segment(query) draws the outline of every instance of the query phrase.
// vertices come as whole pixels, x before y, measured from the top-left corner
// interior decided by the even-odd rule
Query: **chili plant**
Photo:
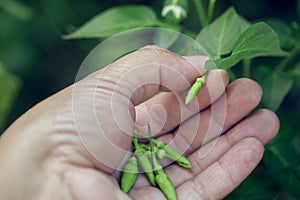
[[[232,6],[219,15],[215,13],[216,0],[166,0],[160,8],[143,5],[123,5],[110,8],[96,16],[72,33],[63,37],[67,39],[75,39],[90,38],[103,39],[124,31],[136,28],[153,27],[168,28],[185,34],[197,41],[208,53],[210,60],[206,62],[205,67],[208,70],[216,68],[227,70],[230,75],[231,80],[241,77],[253,78],[262,85],[264,92],[261,106],[277,111],[294,84],[299,84],[300,76],[300,62],[296,61],[300,53],[300,30],[298,22],[294,21],[290,24],[278,19],[266,19],[253,23],[244,18]],[[245,180],[227,199],[285,199],[300,198],[300,177],[299,172],[300,161],[299,136],[281,129],[282,134],[266,146],[266,153],[262,162],[250,177]],[[157,34],[154,43],[165,48],[171,48],[177,38],[177,34],[163,35]],[[205,76],[197,79],[186,99],[186,104],[190,103],[200,90],[205,80]],[[189,20],[198,21],[200,31],[191,30],[187,25]],[[300,1],[297,0],[297,6],[298,17],[300,17]],[[190,15],[193,8],[198,16]],[[289,139],[283,134],[290,134]]]

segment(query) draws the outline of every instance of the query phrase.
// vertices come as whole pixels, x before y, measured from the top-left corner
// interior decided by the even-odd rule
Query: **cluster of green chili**
[[[135,135],[132,141],[135,150],[133,155],[128,161],[123,170],[121,181],[121,188],[124,192],[128,193],[134,184],[137,179],[139,171],[138,168],[139,165],[148,178],[148,179],[151,184],[160,188],[163,193],[164,193],[168,200],[177,200],[177,196],[175,188],[172,182],[168,176],[164,171],[163,168],[158,161],[157,158],[162,159],[167,158],[177,162],[181,166],[187,168],[193,168],[189,160],[179,152],[167,144],[161,141],[156,140],[151,137],[142,136],[149,141],[148,145],[139,143],[137,136],[141,136],[137,129],[134,131]],[[148,124],[148,130],[150,136],[151,134],[150,127]]]

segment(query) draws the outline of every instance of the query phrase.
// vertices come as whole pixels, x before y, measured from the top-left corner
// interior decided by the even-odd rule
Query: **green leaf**
[[[115,34],[128,30],[135,28],[152,26],[156,26],[159,22],[154,12],[150,7],[141,5],[126,5],[124,6],[120,6],[109,9],[101,13],[90,20],[76,31],[68,35],[64,36],[65,39],[90,38],[101,38],[108,37]]]
[[[300,63],[297,63],[295,67],[293,69],[289,70],[288,74],[293,77],[299,81],[300,81]]]
[[[281,140],[279,143],[279,141],[271,143],[267,146],[264,157],[264,161],[271,174],[278,184],[290,195],[295,198],[300,199],[300,180],[296,173],[297,168],[300,164],[300,156],[290,144]]]
[[[249,27],[249,23],[243,18],[237,14],[234,8],[230,8],[212,23],[208,26],[203,29],[199,34],[196,39],[206,50],[210,55],[212,59],[219,59],[223,55],[230,53],[232,51],[234,44],[239,36]]]
[[[0,89],[1,93],[0,98],[0,131],[4,128],[9,112],[11,108],[12,107],[17,95],[20,88],[21,82],[19,78],[5,71],[4,68],[0,62]]]
[[[3,10],[15,17],[21,20],[28,21],[32,19],[34,14],[33,10],[28,6],[26,5],[22,2],[14,0],[1,0],[0,3],[0,8],[3,8]]]
[[[263,21],[265,22],[273,28],[273,29],[278,35],[280,42],[281,47],[285,49],[290,49],[295,45],[296,41],[294,38],[293,33],[293,31],[290,25],[283,21],[279,19],[267,19]]]
[[[277,35],[271,27],[264,23],[262,22],[250,26],[238,39],[235,43],[232,52],[230,56],[223,59],[207,62],[205,67],[208,69],[212,67],[213,62],[220,68],[224,69],[228,69],[235,65],[243,59],[248,59],[257,57],[262,56],[284,56],[287,54],[281,50],[279,40]]]
[[[300,165],[296,167],[295,170],[296,175],[300,181]]]
[[[294,132],[295,137],[293,137],[292,142],[292,144],[297,152],[300,154],[300,134],[299,136],[298,132]],[[297,172],[298,172],[298,176],[300,180],[300,165]],[[298,111],[297,113],[297,118],[298,116]],[[297,121],[298,123],[298,120]]]
[[[262,86],[264,93],[262,103],[263,101],[264,106],[274,111],[276,111],[279,107],[284,99],[284,98],[288,93],[292,87],[293,83],[293,81],[291,77],[286,74],[282,72],[273,72],[270,76],[266,77],[264,81],[262,82]]]

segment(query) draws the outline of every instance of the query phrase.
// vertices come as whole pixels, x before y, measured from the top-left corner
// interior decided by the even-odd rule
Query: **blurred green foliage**
[[[50,1],[46,0],[31,0],[27,1],[13,0],[0,0],[0,59],[7,74],[12,74],[20,79],[22,83],[21,89],[17,95],[16,101],[11,101],[9,106],[13,109],[8,113],[0,112],[1,118],[6,119],[4,124],[0,124],[0,133],[4,131],[6,127],[27,110],[40,101],[68,85],[74,82],[77,70],[85,56],[95,45],[98,41],[70,41],[62,40],[61,35],[73,30],[75,25],[79,25],[99,12],[111,6],[116,4],[116,2],[107,3],[93,0],[89,1],[55,0]],[[4,92],[1,88],[0,93],[0,97],[4,96]]]
[[[99,34],[99,28],[102,34],[98,37],[107,37],[116,32],[135,27],[152,25],[179,30],[195,38],[199,30],[214,31],[218,29],[219,25],[203,28],[210,20],[205,23],[203,17],[193,2],[197,4],[198,1],[190,1],[191,5],[187,8],[185,3],[184,10],[189,13],[185,19],[183,14],[176,20],[172,20],[172,13],[168,13],[166,19],[162,19],[160,14],[164,3],[160,0],[150,1],[129,0],[125,1],[113,0],[108,2],[92,0],[82,1],[60,0],[28,0],[24,1],[12,0],[1,0],[0,5],[0,65],[0,134],[12,122],[29,108],[48,96],[74,82],[77,70],[84,58],[98,43],[100,39],[82,40],[63,40],[61,36],[71,33],[70,38],[81,32],[72,32],[90,19],[105,10],[119,5],[136,4],[149,5],[143,10],[151,15],[151,20],[141,18],[129,17],[121,13],[121,17],[132,22],[130,27],[126,26],[121,22],[117,30],[107,29],[100,27],[87,33]],[[216,19],[232,6],[237,10],[238,15],[232,11],[226,14],[240,26],[232,27],[237,35],[233,39],[239,37],[249,25],[247,21],[254,23],[263,21],[270,26],[261,25],[263,30],[270,30],[269,26],[273,28],[269,33],[269,40],[275,41],[273,31],[278,35],[279,40],[274,49],[279,45],[287,53],[286,57],[260,58],[250,59],[243,57],[234,63],[235,67],[230,70],[231,78],[242,77],[251,77],[263,85],[264,95],[261,107],[267,107],[277,112],[281,122],[281,128],[278,136],[266,146],[266,152],[263,160],[256,169],[227,199],[300,199],[300,127],[298,123],[300,116],[300,25],[300,0],[253,0],[249,1],[229,0],[223,0],[216,3],[212,18]],[[241,43],[234,40],[228,40],[230,44],[224,45],[220,52],[214,52],[217,59],[223,59],[223,56],[234,49],[234,43]],[[156,38],[156,42],[169,48],[178,35],[170,33],[171,42],[166,40],[162,36]],[[208,37],[204,31],[197,36],[199,41],[205,42]],[[209,1],[204,1],[204,7],[208,7]],[[239,15],[246,19],[242,21]],[[222,20],[219,24],[225,24]]]
[[[20,88],[21,82],[19,78],[5,71],[4,67],[1,62],[0,65],[0,89],[1,93],[0,104],[0,114],[1,112],[0,119],[0,127],[4,127],[4,125],[7,119],[6,119],[15,101],[15,100]]]

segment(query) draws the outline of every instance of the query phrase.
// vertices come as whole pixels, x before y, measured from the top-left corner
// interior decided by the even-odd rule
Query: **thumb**
[[[154,95],[160,90],[175,91],[181,91],[189,87],[196,77],[203,73],[203,67],[206,57],[194,56],[191,62],[184,58],[167,50],[154,46],[147,46],[125,56],[103,69],[92,74],[74,85],[73,96],[73,107],[76,129],[82,141],[86,148],[99,162],[99,168],[104,171],[111,173],[117,168],[130,147],[132,135],[135,124],[135,106],[145,101]],[[199,60],[197,65],[192,64]]]

